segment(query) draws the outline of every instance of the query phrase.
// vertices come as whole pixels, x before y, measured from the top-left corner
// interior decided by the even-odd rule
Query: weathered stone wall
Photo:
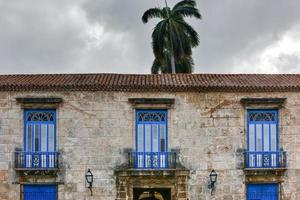
[[[280,109],[279,116],[280,137],[279,146],[288,152],[288,169],[285,173],[281,187],[281,196],[283,200],[295,200],[300,199],[300,132],[300,94],[294,93],[172,93],[143,93],[101,92],[50,92],[30,93],[0,92],[0,199],[16,200],[20,198],[20,189],[19,180],[13,168],[13,153],[16,148],[23,148],[23,111],[20,104],[16,102],[15,97],[35,97],[48,96],[63,97],[63,103],[57,108],[57,149],[62,152],[62,169],[56,181],[61,182],[58,195],[60,200],[79,199],[92,199],[115,200],[117,195],[116,180],[114,173],[115,167],[127,162],[124,152],[125,149],[134,149],[135,140],[134,125],[134,109],[127,99],[131,97],[175,98],[175,103],[169,111],[169,149],[180,149],[180,161],[190,170],[189,189],[189,200],[212,199],[240,200],[245,199],[245,177],[241,165],[242,159],[239,152],[246,147],[246,111],[240,103],[242,97],[287,97],[285,105]],[[219,175],[215,190],[212,197],[207,186],[211,169],[215,169]],[[89,191],[85,186],[85,171],[89,168],[93,171],[94,177],[93,197],[91,197]],[[43,181],[43,178],[32,180],[34,181]]]

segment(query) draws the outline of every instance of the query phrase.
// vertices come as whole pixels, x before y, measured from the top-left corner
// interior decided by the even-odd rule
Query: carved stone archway
[[[170,194],[166,197],[170,199],[162,199],[165,200],[184,200],[188,199],[188,186],[189,170],[128,170],[122,170],[116,171],[117,181],[117,200],[138,200],[133,191],[137,188],[142,188],[146,191],[157,191],[165,189],[170,190]]]

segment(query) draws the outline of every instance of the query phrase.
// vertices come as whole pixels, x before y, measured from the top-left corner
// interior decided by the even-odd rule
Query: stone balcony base
[[[245,168],[244,170],[245,178],[245,182],[248,183],[279,183],[283,182],[284,172],[288,169],[286,168]]]
[[[288,168],[245,168],[244,171],[245,175],[248,176],[282,176],[287,169]]]

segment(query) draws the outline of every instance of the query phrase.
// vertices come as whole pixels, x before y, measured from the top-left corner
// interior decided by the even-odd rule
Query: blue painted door
[[[24,200],[56,200],[57,194],[57,186],[55,185],[24,185]]]
[[[278,196],[279,191],[278,188],[278,184],[248,184],[247,187],[247,200],[278,200]]]

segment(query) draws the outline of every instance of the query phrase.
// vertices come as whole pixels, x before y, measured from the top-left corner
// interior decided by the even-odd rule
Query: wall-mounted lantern
[[[217,176],[218,176],[215,170],[213,169],[210,174],[210,176],[209,174],[210,182],[208,186],[209,189],[211,189],[211,195],[214,189],[215,185],[215,184],[217,181]]]
[[[88,169],[85,175],[86,181],[88,185],[88,189],[89,188],[91,192],[91,196],[93,196],[92,189],[93,179],[93,175],[90,169]]]

